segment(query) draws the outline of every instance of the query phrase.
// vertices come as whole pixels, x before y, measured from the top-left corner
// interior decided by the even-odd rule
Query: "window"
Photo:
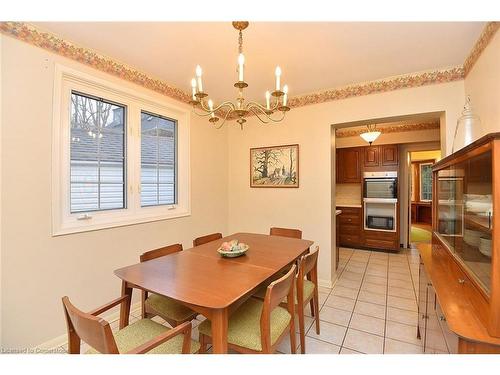
[[[97,98],[93,98],[73,91],[71,95],[70,168],[70,213],[125,208],[125,107]]]
[[[141,114],[141,206],[149,206],[169,204],[176,204],[176,124],[175,120],[164,118],[161,116],[142,111]]]
[[[420,201],[432,201],[432,163],[421,163],[420,166]]]
[[[181,217],[190,215],[189,140],[189,125],[190,111],[183,106],[177,106],[175,102],[148,91],[133,89],[127,83],[119,84],[60,65],[56,63],[53,104],[52,197],[52,235],[59,235]]]

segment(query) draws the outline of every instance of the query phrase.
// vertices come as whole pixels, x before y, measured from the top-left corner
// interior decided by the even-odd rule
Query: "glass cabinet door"
[[[441,240],[449,247],[452,252],[471,273],[488,294],[490,290],[491,278],[491,262],[492,240],[491,236],[492,224],[492,153],[489,151],[438,171],[437,176],[437,195],[436,199],[437,209],[437,220],[435,229]]]

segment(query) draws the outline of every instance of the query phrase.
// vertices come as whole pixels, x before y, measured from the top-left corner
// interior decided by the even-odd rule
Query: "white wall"
[[[431,112],[445,111],[446,115],[443,124],[443,141],[451,150],[450,135],[455,127],[464,99],[464,90],[463,81],[434,85],[410,89],[406,89],[296,108],[289,112],[285,120],[279,124],[262,125],[254,118],[250,118],[243,131],[233,125],[229,131],[229,232],[240,230],[248,231],[267,232],[272,225],[302,228],[305,238],[312,239],[320,246],[319,277],[324,285],[331,282],[332,246],[332,237],[334,230],[331,216],[332,196],[336,195],[330,178],[334,174],[331,151],[335,146],[331,134],[331,125],[337,123]],[[262,189],[249,187],[249,148],[285,144],[298,143],[300,147],[300,187],[296,189]]]
[[[219,231],[227,234],[227,130],[213,130],[206,120],[191,116],[191,201],[192,215],[188,217],[58,237],[51,237],[51,154],[52,98],[55,61],[141,91],[144,89],[8,37],[2,37],[2,136],[0,145],[2,165],[1,171],[2,271],[2,344],[4,348],[19,348],[37,345],[65,333],[65,325],[61,297],[67,294],[82,310],[94,308],[120,295],[120,281],[112,272],[117,268],[137,262],[140,252],[163,245],[179,242],[190,248],[193,236]],[[166,102],[170,101],[166,97],[147,91]]]
[[[484,134],[500,131],[500,107],[499,103],[500,95],[500,32],[497,32],[483,52],[474,66],[465,79],[465,91],[466,95],[470,95],[474,112],[480,116]]]
[[[2,267],[2,257],[3,240],[2,233],[3,229],[2,224],[2,188],[1,190],[2,182],[2,162],[3,158],[2,151],[2,131],[3,127],[2,106],[2,101],[3,87],[0,83],[0,349],[2,346],[3,341],[2,338],[2,313],[3,309],[2,298],[2,280],[3,276]],[[0,34],[0,82],[4,81],[3,80],[3,75],[2,62],[3,50],[2,48],[4,36]]]

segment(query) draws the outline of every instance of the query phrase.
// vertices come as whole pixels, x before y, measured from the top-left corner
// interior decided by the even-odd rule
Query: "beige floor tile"
[[[335,295],[348,298],[355,299],[357,298],[358,290],[353,289],[344,287],[342,286],[335,286],[333,289],[332,294]]]
[[[407,343],[387,338],[386,337],[385,341],[384,354],[423,354],[421,346]]]
[[[306,315],[304,317],[304,327],[306,334],[309,329],[314,321],[314,318]],[[296,315],[295,322],[295,329],[296,333],[298,333],[300,332],[299,327],[299,322],[298,315]],[[320,312],[320,318],[321,316],[321,310]]]
[[[413,290],[413,285],[411,281],[405,281],[401,280],[389,279],[388,284],[390,286],[407,289]]]
[[[309,337],[305,337],[305,354],[338,354],[340,350],[340,346]]]
[[[320,292],[318,293],[318,297],[319,301],[318,302],[320,306],[323,305],[327,298],[328,298],[329,294],[330,293],[324,293]]]
[[[386,266],[388,263],[387,259],[374,257],[371,257],[369,260],[368,265],[379,264],[377,265],[382,265]]]
[[[389,286],[388,289],[388,295],[405,298],[411,299],[415,299],[415,294],[413,290],[413,286],[411,289],[406,289],[393,286]]]
[[[314,329],[309,330],[307,336],[331,343],[337,345],[341,345],[345,335],[347,328],[342,326],[330,323],[325,322],[321,322],[320,332],[321,331],[320,335],[317,335]]]
[[[320,286],[319,285],[318,290],[321,293],[330,293],[332,289],[333,288],[328,288]]]
[[[350,258],[349,263],[351,265],[353,265],[361,267],[365,267],[367,265],[369,257],[358,257],[354,255]]]
[[[397,280],[408,281],[408,282],[412,281],[412,278],[410,274],[409,273],[405,273],[401,274],[402,273],[395,273],[390,271],[392,270],[389,270],[388,277],[389,280]]]
[[[358,296],[358,300],[360,301],[372,303],[380,305],[386,305],[386,298],[387,298],[385,294],[379,294],[370,292],[365,290],[361,290]]]
[[[355,329],[369,333],[378,335],[383,337],[385,329],[385,320],[369,316],[354,313],[349,324],[349,328]]]
[[[388,269],[388,266],[383,264],[370,264],[367,266],[367,270],[384,270],[384,271]]]
[[[387,309],[387,320],[405,324],[412,325],[416,325],[418,321],[418,313],[415,311],[404,310],[388,306]]]
[[[288,334],[284,336],[284,337],[280,344],[277,346],[276,350],[280,352],[286,354],[291,354],[290,335]],[[300,344],[300,335],[296,333],[296,343],[297,349],[299,348]]]
[[[407,275],[409,275],[410,271],[408,267],[404,268],[405,267],[397,267],[391,266],[389,269],[389,273],[393,273],[391,274],[397,273]]]
[[[365,353],[360,353],[360,352],[343,347],[342,347],[339,354],[349,354],[362,355]]]
[[[367,269],[365,274],[368,275],[378,276],[385,277],[387,276],[387,270],[378,269],[374,269],[370,268],[371,269]]]
[[[416,345],[420,345],[421,341],[416,337],[417,330],[416,326],[413,326],[399,323],[390,321],[386,321],[386,338],[389,338],[405,342]]]
[[[379,336],[356,330],[350,328],[347,332],[346,337],[342,346],[352,350],[355,350],[363,353],[372,354],[382,354],[384,345],[384,338]]]
[[[363,278],[363,274],[355,273],[348,271],[344,271],[340,276],[340,278],[349,280],[354,281],[361,281]]]
[[[418,311],[416,301],[415,299],[408,299],[389,295],[387,299],[387,306],[389,306],[405,310],[416,311]]]
[[[361,286],[361,290],[364,290],[372,293],[385,295],[387,292],[387,288],[385,285],[381,285],[375,284],[368,282],[364,281],[362,285]]]
[[[327,306],[323,306],[323,307],[320,311],[320,320],[336,324],[347,327],[349,325],[349,321],[352,313],[349,311],[342,310]]]
[[[348,311],[352,312],[354,308],[355,303],[354,299],[347,298],[335,295],[330,295],[326,301],[324,306],[327,306],[342,310]]]
[[[360,274],[364,274],[366,268],[365,267],[361,267],[348,264],[347,264],[345,268],[345,270],[351,272]]]
[[[366,302],[361,301],[357,300],[354,310],[355,313],[371,316],[382,319],[385,319],[385,313],[386,307],[384,306]]]
[[[366,275],[363,281],[368,282],[379,285],[387,285],[388,282],[387,277],[377,276],[370,275]]]
[[[360,288],[361,284],[361,281],[355,281],[346,279],[341,276],[335,285],[338,286],[342,286],[347,288],[356,289],[356,290]]]

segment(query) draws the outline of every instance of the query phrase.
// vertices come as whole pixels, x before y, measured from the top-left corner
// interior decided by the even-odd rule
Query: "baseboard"
[[[67,335],[66,333],[45,342],[36,346],[34,349],[38,349],[46,351],[56,349],[64,345],[66,345],[67,341]],[[106,316],[102,316],[103,319],[107,321],[111,324],[119,319],[120,312],[118,310]],[[138,302],[131,305],[130,311],[133,312],[140,311],[142,303]]]

